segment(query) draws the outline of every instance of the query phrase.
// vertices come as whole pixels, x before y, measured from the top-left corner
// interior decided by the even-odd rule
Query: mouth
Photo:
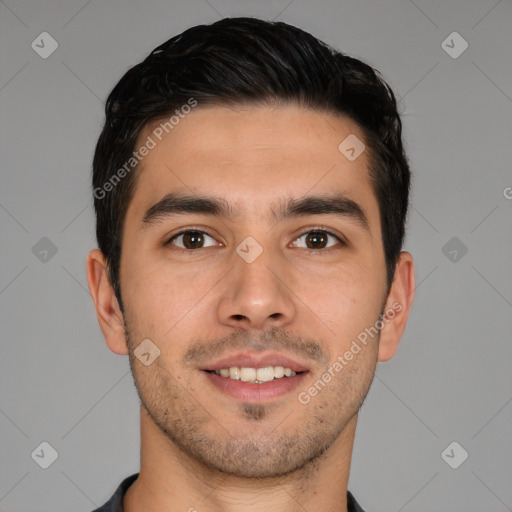
[[[267,354],[263,356],[257,356],[249,354],[241,354],[220,360],[200,369],[205,376],[215,389],[240,400],[253,403],[272,400],[285,394],[295,389],[309,372],[308,368],[303,364],[277,354]]]

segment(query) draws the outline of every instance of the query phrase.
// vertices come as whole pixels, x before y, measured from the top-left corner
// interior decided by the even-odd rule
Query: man
[[[102,332],[111,351],[128,356],[141,403],[141,472],[125,479],[109,502],[98,511],[363,511],[347,488],[358,412],[370,388],[377,362],[392,359],[405,328],[415,289],[412,255],[401,250],[408,203],[410,174],[401,139],[401,124],[393,92],[370,66],[333,50],[309,34],[287,24],[238,17],[191,28],[156,48],[145,60],[128,71],[107,98],[106,121],[94,155],[93,178],[99,249],[91,251],[87,261],[88,281]]]

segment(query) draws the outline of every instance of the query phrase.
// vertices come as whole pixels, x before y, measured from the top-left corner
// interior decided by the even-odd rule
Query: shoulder
[[[355,498],[350,492],[351,491],[347,491],[347,508],[348,512],[365,512],[357,502]]]
[[[123,512],[123,499],[128,489],[138,477],[140,473],[136,473],[124,479],[117,488],[115,492],[109,500],[104,505],[96,509],[92,512]]]

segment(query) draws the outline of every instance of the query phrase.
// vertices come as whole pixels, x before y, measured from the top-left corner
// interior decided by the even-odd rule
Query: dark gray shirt
[[[92,512],[123,512],[123,499],[125,494],[130,486],[138,477],[138,473],[130,476],[123,480],[109,501],[99,508]],[[347,490],[347,504],[348,512],[365,512],[359,505],[351,493]]]

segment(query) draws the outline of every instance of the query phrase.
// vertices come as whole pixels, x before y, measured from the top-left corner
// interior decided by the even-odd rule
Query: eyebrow
[[[368,220],[363,209],[359,204],[342,193],[334,195],[325,195],[307,196],[300,198],[281,198],[278,204],[271,207],[269,220],[277,223],[283,219],[313,215],[333,214],[354,221],[369,233],[371,232]],[[239,215],[235,208],[223,198],[208,196],[187,195],[180,193],[169,193],[147,210],[142,219],[141,228],[160,223],[170,217],[181,214],[195,214],[236,219]]]

